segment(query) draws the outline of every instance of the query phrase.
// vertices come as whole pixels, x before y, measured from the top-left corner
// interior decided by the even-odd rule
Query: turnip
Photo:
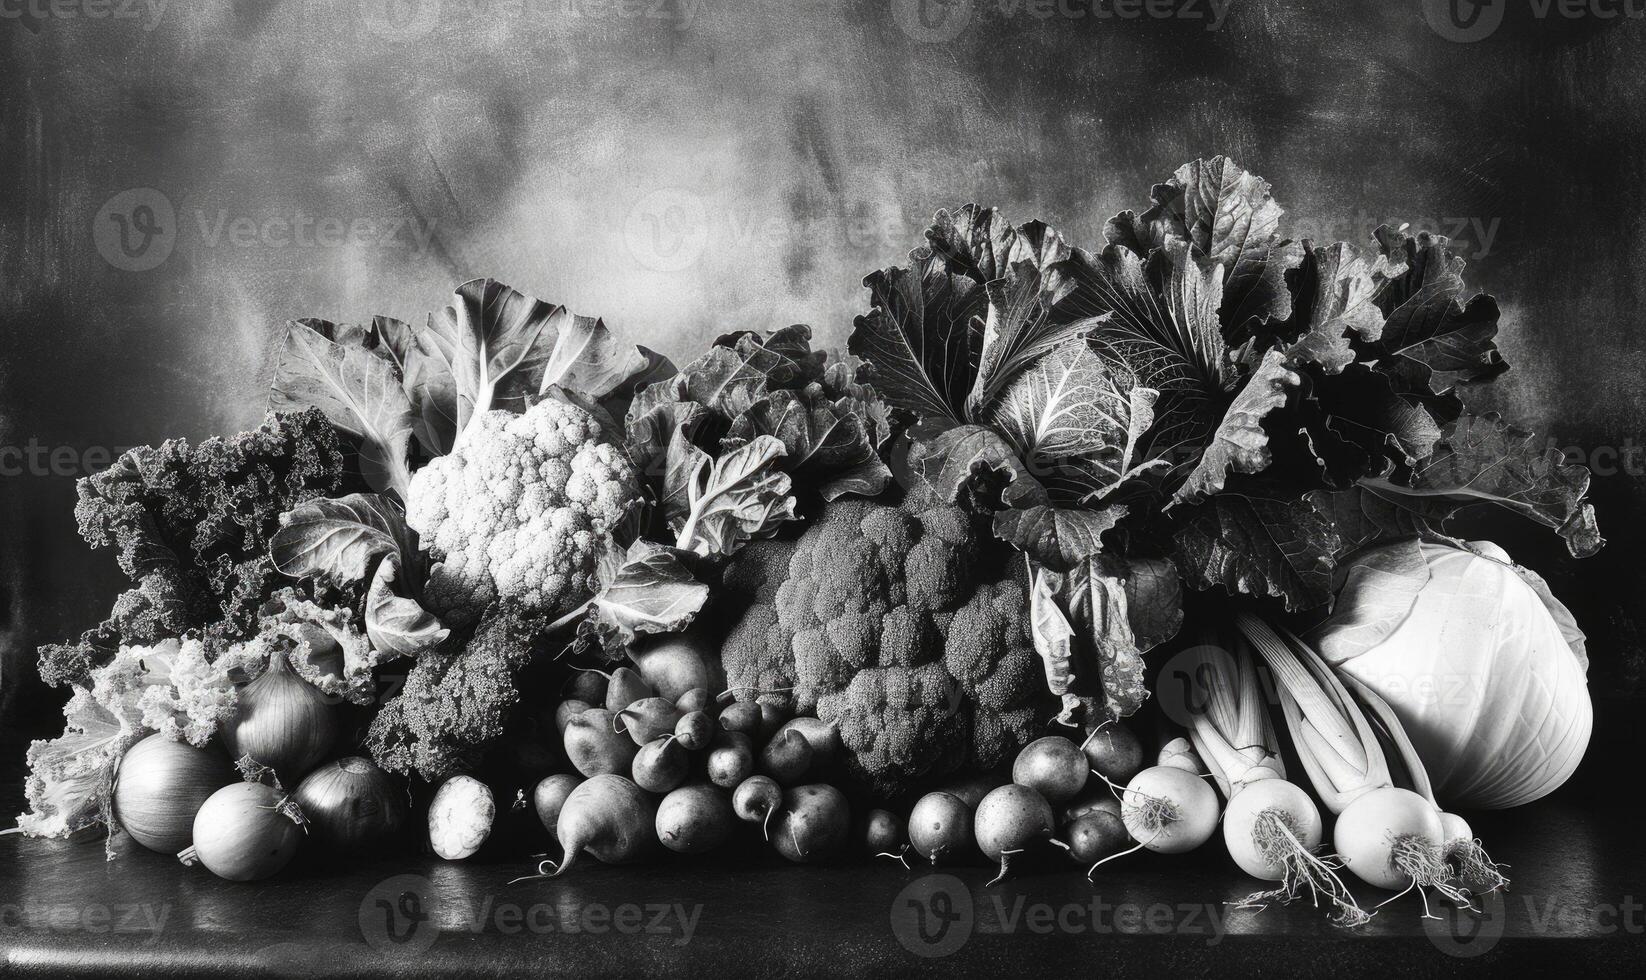
[[[608,676],[591,668],[577,671],[570,680],[566,694],[568,699],[582,701],[590,705],[603,705],[606,700],[608,685]]]
[[[583,852],[607,864],[631,863],[643,859],[655,844],[656,802],[627,777],[599,773],[574,788],[561,807],[555,833],[564,851],[564,858],[557,864],[549,859],[540,863],[538,873],[514,881],[559,876],[571,868]]]
[[[699,687],[690,689],[681,695],[676,701],[676,708],[683,714],[698,712],[702,712],[712,717],[718,711],[718,707],[713,696],[708,689]]]
[[[1198,776],[1207,775],[1207,769],[1189,740],[1180,736],[1171,739],[1163,745],[1157,757],[1157,766],[1173,767]]]
[[[732,805],[737,816],[744,821],[761,825],[764,837],[770,840],[769,827],[772,816],[782,805],[783,791],[774,779],[763,775],[753,775],[738,784],[733,794]]]
[[[573,719],[591,708],[591,703],[578,699],[567,699],[559,704],[555,709],[554,722],[556,730],[563,740],[567,728]]]
[[[720,726],[724,731],[743,734],[752,740],[759,733],[761,722],[761,709],[757,703],[740,701],[725,706],[721,711],[718,718]]]
[[[630,736],[638,747],[665,736],[672,735],[681,714],[671,700],[660,697],[649,697],[632,702],[618,713],[618,726]]]
[[[782,785],[791,785],[799,782],[811,767],[813,752],[810,742],[796,729],[784,729],[780,736],[766,743],[760,754],[760,769]]]
[[[823,784],[812,784],[788,789],[771,828],[773,845],[785,858],[798,863],[809,863],[827,858],[844,844],[850,833],[850,808],[844,795],[835,787]]]
[[[941,791],[926,794],[918,800],[911,811],[908,823],[908,833],[911,846],[915,852],[934,864],[942,859],[959,857],[969,852],[974,843],[973,826],[973,810],[961,797],[951,792]]]
[[[1054,804],[1074,799],[1084,787],[1090,770],[1086,757],[1081,748],[1065,737],[1055,735],[1035,739],[1017,755],[1012,772],[1013,782],[1037,792],[1046,802]]]
[[[577,771],[587,777],[605,774],[627,775],[631,770],[638,747],[629,736],[614,730],[615,714],[607,709],[591,708],[572,718],[565,731],[564,740],[567,757]]]
[[[1144,753],[1140,742],[1130,729],[1116,722],[1109,721],[1095,727],[1087,734],[1081,745],[1089,768],[1113,783],[1125,784],[1144,767]]]
[[[676,725],[674,732],[677,739],[684,748],[691,751],[698,751],[708,746],[715,732],[714,719],[704,710],[693,710],[682,715]]]
[[[892,856],[901,858],[908,847],[903,821],[892,812],[878,808],[869,810],[858,829],[860,843],[865,853],[872,856]]]
[[[708,777],[714,784],[726,789],[734,788],[754,772],[755,758],[752,743],[748,736],[740,732],[723,731],[718,733],[710,749],[707,764]]]
[[[1457,878],[1475,893],[1491,892],[1507,886],[1508,880],[1499,869],[1504,866],[1492,860],[1479,839],[1475,837],[1468,822],[1456,814],[1442,812],[1440,816],[1443,832],[1442,858],[1455,870]]]
[[[618,667],[609,675],[604,706],[615,715],[634,702],[655,696],[655,692],[651,688],[637,672],[626,667]]]
[[[660,696],[674,701],[693,688],[718,690],[725,685],[724,672],[719,663],[718,649],[702,629],[689,629],[682,632],[663,634],[646,639],[631,648],[630,657],[634,662],[641,678]]]
[[[977,845],[987,859],[1000,862],[1000,874],[988,883],[992,885],[1004,879],[1008,873],[1011,859],[1036,842],[1053,840],[1054,816],[1050,803],[1034,789],[1014,783],[994,789],[979,803],[974,818],[974,829]]]
[[[658,808],[656,819],[656,830],[659,841],[672,850],[684,853],[699,853],[719,847],[730,837],[736,818],[732,806],[723,793],[711,785],[697,783],[675,789],[664,798]]]
[[[778,732],[779,737],[786,731],[796,731],[811,745],[813,757],[813,766],[828,766],[839,754],[841,747],[841,741],[838,722],[826,722],[814,717],[796,717],[786,722]]]
[[[1468,896],[1447,880],[1450,874],[1443,860],[1444,829],[1438,811],[1429,800],[1409,790],[1386,786],[1360,795],[1341,812],[1334,827],[1334,845],[1346,868],[1374,887],[1402,891],[1432,889],[1462,906],[1470,905]]]
[[[1091,809],[1070,822],[1062,831],[1071,858],[1081,864],[1095,867],[1097,863],[1126,849],[1133,842],[1118,812],[1102,809]]]
[[[555,774],[545,778],[538,783],[533,792],[533,807],[539,819],[551,837],[558,844],[557,830],[558,818],[566,800],[574,789],[582,782],[580,777],[567,774]]]
[[[686,780],[690,767],[690,759],[686,750],[671,734],[647,743],[640,747],[632,763],[632,776],[635,783],[646,791],[659,794],[668,793]]]
[[[1185,853],[1202,845],[1214,833],[1219,815],[1217,795],[1206,780],[1178,767],[1159,765],[1142,771],[1130,781],[1121,796],[1122,818],[1130,835],[1139,842],[1139,847],[1167,854]]]

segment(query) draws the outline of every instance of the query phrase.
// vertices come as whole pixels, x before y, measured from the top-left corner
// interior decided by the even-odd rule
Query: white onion
[[[135,744],[121,759],[113,795],[114,815],[120,826],[144,847],[172,855],[190,845],[195,814],[211,795],[237,778],[234,768],[221,750],[214,746],[201,749],[156,733]]]

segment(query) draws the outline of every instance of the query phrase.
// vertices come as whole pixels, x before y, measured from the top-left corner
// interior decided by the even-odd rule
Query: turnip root
[[[814,754],[810,743],[798,730],[784,729],[780,736],[766,743],[760,754],[760,769],[783,785],[792,785],[799,782],[811,767]]]
[[[838,722],[826,722],[814,717],[796,717],[786,722],[774,737],[779,737],[786,731],[796,731],[811,745],[813,766],[826,766],[833,762],[841,750],[841,742]]]
[[[710,749],[707,764],[707,770],[711,783],[726,789],[733,788],[753,774],[755,762],[753,746],[748,736],[740,732],[724,731],[718,733]]]
[[[661,697],[649,697],[633,702],[618,713],[618,724],[639,747],[664,736],[672,735],[680,714],[672,701]]]
[[[604,704],[606,709],[614,714],[620,712],[634,702],[655,696],[655,692],[651,688],[637,672],[627,667],[617,667],[609,676]]]
[[[761,723],[761,710],[759,705],[753,702],[744,702],[740,701],[727,705],[721,710],[718,720],[723,731],[746,735],[751,741],[759,734]]]
[[[1284,779],[1268,778],[1244,784],[1229,801],[1223,816],[1224,837],[1230,855],[1245,873],[1259,879],[1281,883],[1277,890],[1255,893],[1239,903],[1241,907],[1259,908],[1272,900],[1288,902],[1307,896],[1317,904],[1322,898],[1338,908],[1338,922],[1347,926],[1363,924],[1368,918],[1336,872],[1342,866],[1335,856],[1316,856],[1324,834],[1319,808],[1302,788]]]
[[[659,794],[668,793],[684,782],[689,772],[690,758],[686,750],[671,734],[647,743],[640,747],[632,763],[632,778],[637,785],[649,792]]]
[[[769,826],[772,817],[782,804],[783,792],[775,780],[763,775],[755,775],[743,780],[734,791],[732,801],[733,810],[741,820],[762,825],[763,836],[770,840]]]
[[[1508,880],[1499,869],[1505,866],[1493,861],[1466,821],[1456,814],[1441,812],[1440,816],[1443,832],[1442,858],[1455,870],[1457,878],[1473,892],[1478,894],[1491,892],[1507,886]]]
[[[917,801],[909,816],[908,829],[911,846],[917,854],[934,864],[945,858],[958,857],[968,852],[974,844],[972,808],[959,796],[951,792],[941,791],[926,794]]]
[[[1082,865],[1093,865],[1124,850],[1133,842],[1118,811],[1094,808],[1082,814],[1067,825],[1063,832],[1071,858]]]
[[[1444,829],[1437,809],[1427,799],[1410,790],[1388,787],[1370,790],[1352,801],[1340,814],[1334,828],[1334,844],[1347,869],[1374,887],[1406,892],[1416,888],[1428,907],[1424,889],[1432,889],[1461,906],[1469,906],[1469,897],[1447,879],[1451,876],[1443,860]]]
[[[669,849],[684,853],[700,853],[718,848],[730,837],[736,818],[731,804],[717,788],[707,784],[697,783],[676,788],[664,798],[658,808],[655,822],[658,839]]]
[[[844,844],[850,834],[850,809],[844,794],[834,787],[823,784],[812,784],[788,789],[772,826],[772,844],[785,858],[798,863],[809,863],[827,858]]]
[[[1109,721],[1094,727],[1086,736],[1081,746],[1090,769],[1113,783],[1125,784],[1144,767],[1144,753],[1140,742],[1130,729],[1116,722]]]
[[[674,702],[691,689],[719,690],[725,686],[724,672],[720,665],[717,647],[702,630],[689,629],[682,632],[664,634],[648,638],[631,648],[630,655],[642,679],[660,696]]]
[[[580,777],[568,774],[555,774],[545,778],[538,783],[533,792],[533,807],[539,819],[551,837],[558,844],[557,829],[559,814],[571,792],[583,781]]]
[[[1185,853],[1202,845],[1214,833],[1219,815],[1217,795],[1205,779],[1176,766],[1160,765],[1142,771],[1130,781],[1121,796],[1122,818],[1131,836],[1138,841],[1140,847],[1167,854]]]
[[[1062,736],[1053,735],[1037,739],[1025,747],[1017,756],[1012,771],[1013,782],[1037,792],[1048,803],[1056,804],[1075,798],[1084,787],[1090,770],[1086,756],[1074,742]]]
[[[564,736],[566,755],[576,770],[587,777],[605,774],[627,775],[631,770],[638,747],[629,736],[614,730],[615,714],[607,709],[591,708],[569,720]]]
[[[1000,874],[988,883],[992,885],[1004,879],[1008,873],[1011,859],[1036,842],[1053,840],[1054,816],[1050,803],[1035,790],[1015,783],[993,789],[978,805],[974,818],[974,832],[978,846],[986,858],[1000,863]]]
[[[574,788],[561,808],[555,833],[565,853],[561,862],[545,861],[540,864],[538,874],[515,880],[559,876],[571,868],[581,854],[586,853],[606,864],[630,863],[643,859],[655,844],[656,802],[627,777],[600,773]]]
[[[676,725],[674,732],[676,738],[685,749],[692,751],[698,751],[708,746],[715,732],[714,720],[705,710],[693,710],[682,715]]]

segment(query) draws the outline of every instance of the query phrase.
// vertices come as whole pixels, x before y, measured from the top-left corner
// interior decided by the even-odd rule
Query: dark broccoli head
[[[746,697],[776,702],[839,724],[850,768],[882,792],[893,793],[925,777],[946,774],[965,764],[992,767],[1029,740],[1042,716],[1045,695],[1029,630],[1024,589],[1013,572],[1020,564],[992,549],[993,540],[974,517],[955,507],[914,511],[858,500],[829,503],[817,521],[794,542],[757,542],[746,547],[727,572],[726,585],[752,597],[752,604],[732,625],[721,651],[730,684]]]
[[[82,536],[92,547],[112,547],[122,570],[137,584],[118,599],[109,619],[74,643],[42,647],[40,673],[50,683],[85,682],[87,670],[106,661],[121,644],[145,644],[222,621],[233,636],[254,631],[259,607],[282,582],[269,561],[266,548],[282,513],[306,500],[338,490],[344,465],[336,432],[323,413],[313,409],[298,413],[270,413],[260,428],[226,438],[211,438],[191,447],[187,440],[170,440],[158,446],[128,450],[110,468],[79,481],[76,514]]]
[[[484,619],[467,644],[458,653],[425,653],[411,670],[400,693],[380,708],[366,736],[366,749],[380,766],[392,772],[415,773],[432,782],[476,766],[488,745],[503,734],[511,712],[521,699],[516,682],[532,656],[537,625],[508,612],[496,612]]]

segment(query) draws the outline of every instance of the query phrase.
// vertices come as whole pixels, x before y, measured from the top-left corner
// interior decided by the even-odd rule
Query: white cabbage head
[[[1333,613],[1311,637],[1324,658],[1386,699],[1400,719],[1428,773],[1440,804],[1447,808],[1507,808],[1534,801],[1559,787],[1578,767],[1592,731],[1592,706],[1587,688],[1584,637],[1571,615],[1536,574],[1514,565],[1499,547],[1483,542],[1460,547],[1410,540],[1370,549],[1348,563]]]

